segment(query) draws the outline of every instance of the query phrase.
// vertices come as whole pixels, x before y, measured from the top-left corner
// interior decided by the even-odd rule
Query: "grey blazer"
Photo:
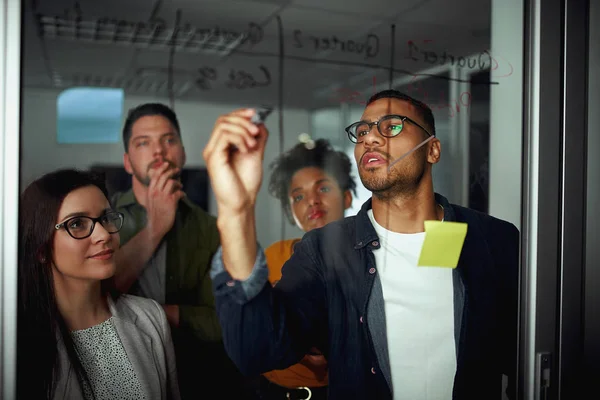
[[[146,400],[181,400],[177,378],[176,363],[170,328],[164,310],[155,300],[124,294],[117,299],[116,303],[109,297],[109,306],[117,332],[129,359],[140,381]],[[61,341],[59,341],[59,361],[60,369],[54,392],[54,399],[69,400],[84,399],[83,392]]]

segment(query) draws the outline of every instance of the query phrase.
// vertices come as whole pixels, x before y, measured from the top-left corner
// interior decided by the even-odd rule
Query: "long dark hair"
[[[80,360],[69,330],[57,306],[55,294],[52,270],[54,228],[59,210],[65,197],[71,192],[79,188],[92,185],[97,187],[109,198],[103,179],[92,173],[70,169],[65,169],[47,174],[30,184],[22,194],[20,206],[19,223],[18,310],[17,344],[18,348],[17,371],[17,388],[18,398],[30,399],[52,399],[55,383],[59,377],[58,340],[62,341],[68,357],[80,382],[90,382]],[[110,285],[103,282],[103,293],[109,291]]]

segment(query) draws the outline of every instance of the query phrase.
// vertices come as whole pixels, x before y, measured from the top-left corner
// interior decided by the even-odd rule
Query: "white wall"
[[[122,165],[123,147],[122,142],[111,144],[58,144],[56,132],[57,119],[56,112],[56,100],[60,91],[24,88],[23,92],[22,109],[21,146],[21,181],[22,189],[33,180],[50,171],[65,167],[85,169],[97,163]],[[187,166],[194,167],[203,166],[202,150],[207,142],[216,118],[221,114],[246,105],[231,105],[176,101],[174,107],[179,120],[187,156]],[[266,188],[269,175],[268,164],[279,154],[278,114],[276,110],[269,118],[266,124],[270,131],[270,136],[265,156],[263,185],[259,194],[257,210],[258,238],[263,247],[282,238],[282,214],[279,202],[269,195]],[[286,109],[284,113],[284,148],[288,148],[295,144],[300,133],[309,131],[310,116],[308,110]],[[145,102],[158,101],[168,104],[168,100],[158,98],[126,96],[124,104],[124,119],[128,109]],[[285,220],[283,238],[297,237],[303,233],[298,229]],[[209,211],[216,216],[216,209],[212,196]]]
[[[344,104],[339,105],[341,106],[314,110],[311,115],[311,125],[312,133],[315,137],[322,138],[329,140],[333,147],[343,149],[349,144],[351,144],[344,130],[347,125],[344,116]]]
[[[490,87],[490,149],[489,214],[513,223],[520,229],[521,217],[522,142],[523,138],[522,122],[523,106],[523,0],[492,0],[491,25],[491,53],[501,61],[507,60],[515,68],[511,76],[498,78],[499,73],[492,72],[490,80],[500,82]]]

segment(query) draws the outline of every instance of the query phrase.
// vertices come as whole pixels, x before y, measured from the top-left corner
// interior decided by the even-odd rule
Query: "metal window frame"
[[[600,357],[600,292],[600,246],[598,246],[600,235],[600,215],[597,210],[600,203],[600,159],[596,156],[600,149],[600,138],[597,133],[600,129],[600,114],[596,112],[589,112],[587,121],[589,136],[585,147],[588,149],[586,187],[586,261],[584,290],[584,354],[583,366],[586,388],[590,390],[596,390],[596,384],[600,371],[600,365],[597,361]],[[588,110],[597,110],[600,106],[600,78],[598,74],[600,67],[600,25],[588,23],[589,30],[588,45]],[[591,1],[588,15],[589,21],[598,21],[600,17],[600,1]]]
[[[584,263],[586,144],[587,132],[586,119],[587,19],[586,14],[589,7],[587,1],[563,0],[532,0],[526,3],[525,17],[524,132],[522,225],[523,229],[522,248],[521,314],[519,376],[519,399],[544,399],[575,398],[579,390],[583,332],[582,294]]]
[[[7,400],[16,398],[16,375],[17,277],[17,263],[19,192],[19,168],[21,77],[21,0],[2,0],[0,7],[0,66],[0,202],[0,306],[1,310],[0,325],[0,397]]]

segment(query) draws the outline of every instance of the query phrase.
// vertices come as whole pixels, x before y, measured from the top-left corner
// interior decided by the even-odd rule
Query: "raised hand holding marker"
[[[253,123],[257,125],[260,124],[264,124],[265,121],[268,116],[273,110],[273,108],[269,106],[263,106],[261,107],[257,107],[256,109],[256,113],[252,116],[251,121]]]

